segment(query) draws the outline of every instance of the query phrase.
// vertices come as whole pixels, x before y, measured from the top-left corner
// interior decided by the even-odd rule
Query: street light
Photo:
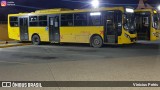
[[[99,0],[92,0],[92,2],[91,3],[93,8],[98,8],[99,6]]]
[[[160,5],[157,7],[160,12]]]
[[[126,8],[126,12],[130,13],[134,13],[134,9],[130,8]]]

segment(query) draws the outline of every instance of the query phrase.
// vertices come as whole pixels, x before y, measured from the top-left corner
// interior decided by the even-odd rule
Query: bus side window
[[[102,17],[100,12],[93,12],[95,13],[90,13],[89,20],[89,25],[94,26],[98,26],[102,25],[102,19],[101,21]]]
[[[31,26],[38,26],[39,22],[38,24],[38,16],[31,16],[29,17],[30,25]]]
[[[74,14],[74,26],[87,26],[87,13],[77,13],[79,14]]]
[[[10,17],[10,26],[13,27],[18,27],[18,17]]]
[[[47,24],[47,16],[45,15],[43,16],[39,16],[39,26],[47,26],[48,22]]]
[[[73,26],[73,14],[62,14],[61,17],[61,26]]]

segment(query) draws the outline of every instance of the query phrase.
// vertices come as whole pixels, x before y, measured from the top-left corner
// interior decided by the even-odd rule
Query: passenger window
[[[13,27],[18,27],[18,17],[10,17],[10,26]]]
[[[38,26],[38,16],[30,16],[29,19],[30,23],[29,21],[30,25],[31,26]]]
[[[73,26],[73,14],[63,14],[65,15],[61,15],[61,26]]]
[[[39,16],[39,26],[47,26],[48,22],[47,24],[47,16]]]
[[[30,21],[38,21],[38,17],[36,16],[30,16],[29,20],[30,18]]]
[[[80,13],[82,14],[75,14],[74,17],[74,26],[87,26],[87,14]]]
[[[90,13],[89,21],[89,25],[94,26],[98,26],[102,25],[102,20],[101,19],[102,17],[100,12],[96,12],[91,14]]]

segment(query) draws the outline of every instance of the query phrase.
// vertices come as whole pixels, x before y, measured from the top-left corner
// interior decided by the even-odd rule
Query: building
[[[0,41],[6,41],[10,40],[8,36],[8,34],[7,23],[6,22],[2,22],[1,20],[0,25]]]
[[[155,7],[153,7],[147,3],[147,0],[139,0],[139,3],[137,8],[135,9],[153,9]]]

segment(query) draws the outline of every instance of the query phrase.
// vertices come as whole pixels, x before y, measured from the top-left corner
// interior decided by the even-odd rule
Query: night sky
[[[55,8],[69,8],[74,9],[89,8],[90,6],[89,2],[92,0],[8,0],[6,1],[11,1],[15,2],[16,6],[4,7],[0,7],[0,15],[1,21],[7,19],[7,14],[12,13],[26,12],[30,12],[34,11],[38,9],[42,9]],[[137,7],[137,5],[139,1],[140,0],[100,0],[101,4],[102,7],[107,6],[128,6]],[[160,0],[148,0],[147,3],[151,4],[153,6],[158,6],[156,5],[160,4]]]

